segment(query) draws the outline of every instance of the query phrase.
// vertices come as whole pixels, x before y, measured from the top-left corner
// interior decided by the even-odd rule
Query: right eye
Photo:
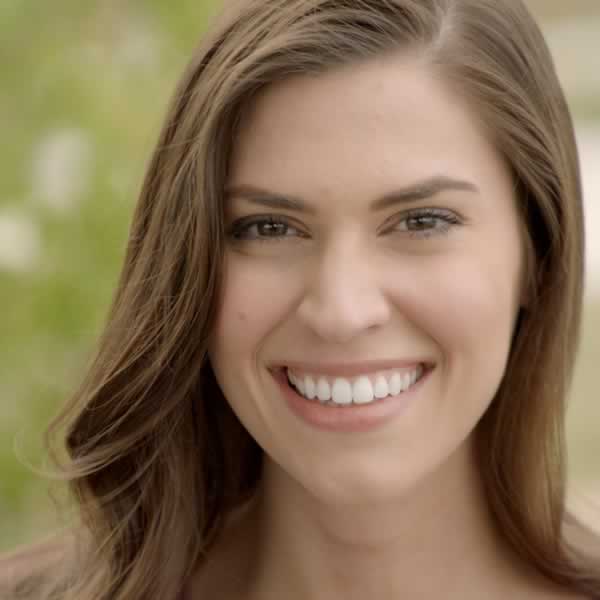
[[[286,238],[295,237],[306,237],[285,218],[271,215],[246,217],[233,222],[229,229],[228,235],[236,241],[255,241],[264,242],[281,241]]]

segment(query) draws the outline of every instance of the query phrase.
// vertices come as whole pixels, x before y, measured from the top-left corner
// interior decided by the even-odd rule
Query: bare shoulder
[[[69,533],[60,533],[31,544],[26,545],[9,552],[0,554],[0,598],[5,599],[34,597],[34,589],[51,574],[56,575],[65,564],[65,560],[72,555],[73,545],[73,536]]]

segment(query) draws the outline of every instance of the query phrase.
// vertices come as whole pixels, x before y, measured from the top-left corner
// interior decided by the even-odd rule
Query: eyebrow
[[[472,193],[480,193],[479,188],[473,183],[465,180],[461,180],[442,175],[438,175],[422,180],[388,193],[374,201],[370,206],[371,212],[377,212],[401,204],[411,203],[428,199],[444,191],[464,191]],[[247,184],[225,186],[225,199],[230,200],[235,197],[244,198],[254,204],[274,209],[281,209],[310,214],[317,214],[317,208],[299,197],[275,193],[259,187]]]

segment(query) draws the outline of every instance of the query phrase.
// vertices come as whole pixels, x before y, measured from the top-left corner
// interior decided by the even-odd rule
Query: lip
[[[293,415],[312,428],[323,431],[345,433],[356,433],[372,431],[382,427],[401,414],[416,400],[419,393],[428,380],[435,367],[428,367],[426,362],[424,372],[419,380],[408,390],[395,396],[389,396],[383,399],[368,404],[339,407],[321,404],[318,400],[308,400],[296,392],[289,384],[284,368],[273,370],[272,374],[282,393],[285,403]],[[399,364],[394,362],[395,367]]]
[[[425,371],[429,371],[434,367],[435,363],[429,359],[425,358],[414,358],[416,359],[394,360],[373,360],[357,362],[344,362],[332,363],[316,362],[296,361],[282,362],[271,369],[285,373],[288,368],[293,371],[315,375],[350,377],[361,375],[367,375],[380,371],[384,371],[394,369],[406,369],[415,368],[420,364],[424,365]]]

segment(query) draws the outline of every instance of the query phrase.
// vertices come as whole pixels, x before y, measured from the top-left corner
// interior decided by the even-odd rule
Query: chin
[[[395,499],[401,499],[411,494],[427,476],[422,466],[405,464],[399,468],[398,461],[391,461],[397,464],[379,465],[371,461],[365,460],[362,464],[340,463],[340,461],[326,469],[322,466],[315,468],[309,468],[307,472],[303,473],[300,483],[310,494],[327,505],[347,506],[383,504]]]

